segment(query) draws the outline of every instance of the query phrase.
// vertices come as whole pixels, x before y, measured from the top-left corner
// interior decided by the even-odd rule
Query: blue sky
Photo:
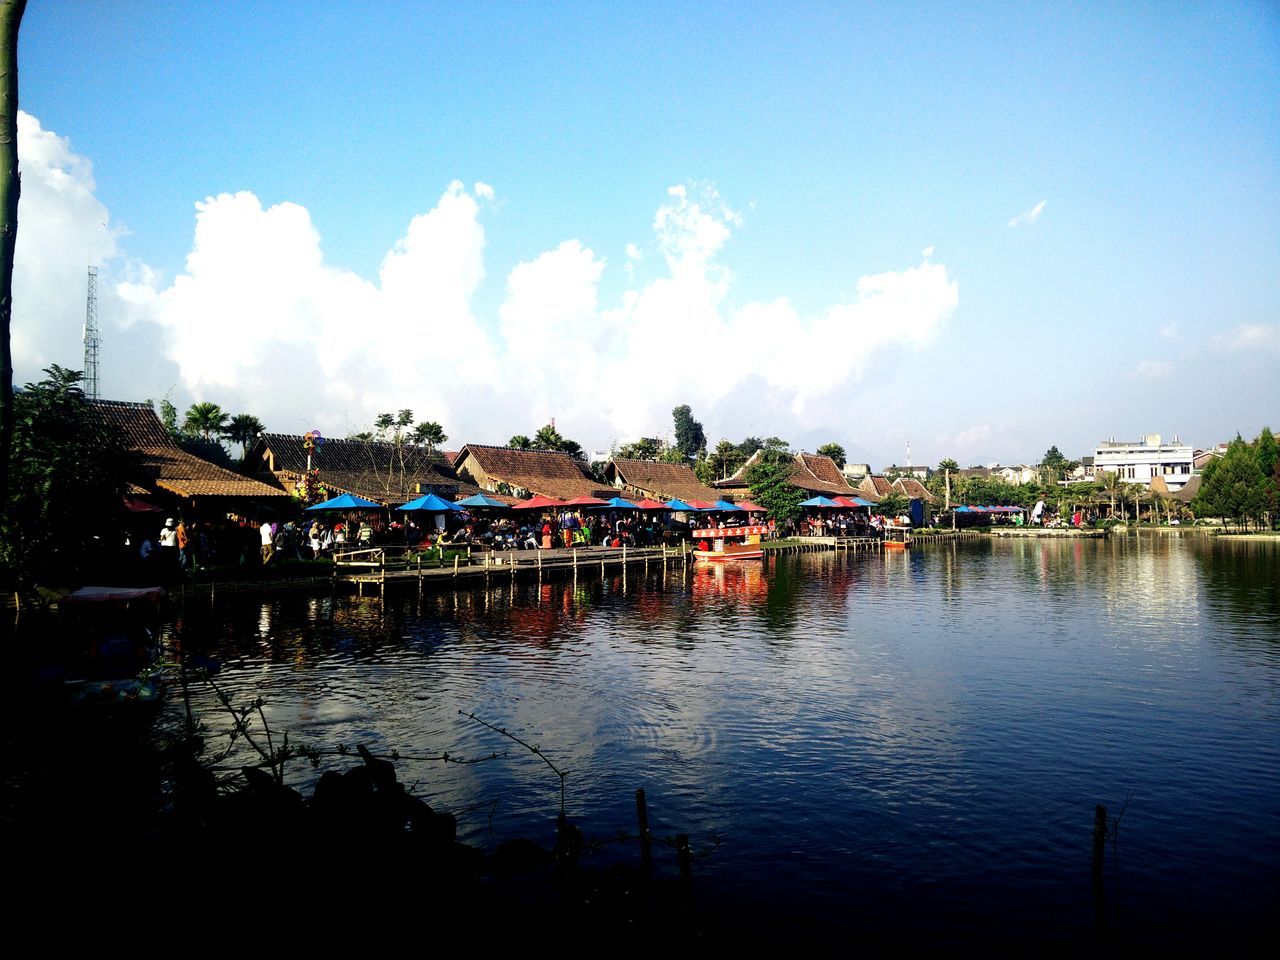
[[[809,448],[832,438],[878,465],[902,459],[909,439],[916,462],[1029,460],[1054,443],[1076,457],[1104,437],[1176,432],[1201,445],[1280,420],[1280,12],[1270,3],[1077,5],[599,4],[224,4],[36,2],[28,9],[21,38],[21,107],[30,116],[19,251],[15,347],[19,382],[50,361],[78,367],[85,263],[102,263],[103,392],[125,399],[211,400],[285,430],[363,428],[378,410],[405,407],[443,423],[453,443],[502,441],[556,417],[562,431],[591,447],[670,430],[669,408],[689,401],[711,437],[776,434]]]

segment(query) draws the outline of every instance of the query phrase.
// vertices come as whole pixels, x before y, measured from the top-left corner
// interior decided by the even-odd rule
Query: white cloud
[[[1242,324],[1226,334],[1213,336],[1213,343],[1218,349],[1235,352],[1239,351],[1280,353],[1280,324]]]
[[[1139,362],[1134,375],[1140,379],[1151,381],[1166,379],[1173,375],[1174,368],[1171,362],[1148,359]]]
[[[1181,339],[1180,329],[1177,323],[1171,322],[1162,326],[1159,330],[1160,335],[1168,339],[1178,340]]]
[[[722,254],[742,219],[710,185],[672,187],[653,218],[653,245],[662,257],[642,282],[626,269],[642,258],[639,245],[628,245],[621,269],[623,291],[602,303],[600,289],[610,265],[576,238],[530,257],[509,270],[497,315],[480,317],[475,304],[487,278],[482,205],[495,195],[491,186],[449,184],[431,210],[413,218],[372,281],[325,263],[320,237],[306,209],[290,202],[266,207],[250,192],[222,194],[195,204],[195,239],[182,272],[169,280],[137,263],[109,289],[117,339],[132,325],[138,357],[129,388],[110,394],[126,400],[161,395],[173,381],[179,384],[178,405],[205,399],[258,415],[274,430],[301,432],[314,426],[334,436],[369,424],[378,411],[406,408],[443,423],[453,442],[504,440],[515,432],[531,432],[554,415],[565,433],[592,447],[619,436],[651,435],[669,423],[672,406],[688,402],[712,430],[785,434],[812,426],[846,398],[874,358],[890,350],[925,348],[956,309],[959,289],[944,265],[931,261],[857,278],[852,298],[803,315],[786,295],[760,302],[735,302],[734,277]],[[64,170],[76,186],[73,199],[32,219],[70,218],[60,235],[64,247],[107,219],[83,162],[59,138],[51,138],[63,159],[44,168]],[[71,323],[48,342],[70,344],[77,357],[83,306],[82,278],[69,298]],[[30,272],[63,256],[51,248],[30,244],[22,249]],[[114,251],[113,235],[102,229],[99,258]]]
[[[79,370],[83,360],[82,335],[86,312],[87,267],[109,263],[117,254],[117,241],[124,231],[111,225],[106,207],[94,196],[95,186],[91,162],[72,152],[69,140],[43,128],[38,119],[20,110],[18,114],[18,145],[22,183],[13,284],[12,350],[17,384],[38,378],[41,370],[52,363]],[[105,302],[100,309],[101,322],[107,322],[113,310]]]
[[[934,439],[934,449],[941,451],[941,457],[953,457],[963,466],[983,458],[993,444],[994,430],[988,423],[972,426],[953,434],[939,434]]]
[[[1008,223],[1009,228],[1014,228],[1035,223],[1041,215],[1048,201],[1042,200],[1032,208],[1011,218]]]

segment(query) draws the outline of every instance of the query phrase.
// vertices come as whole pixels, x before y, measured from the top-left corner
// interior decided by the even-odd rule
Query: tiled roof
[[[835,495],[848,495],[853,489],[845,480],[831,458],[802,452],[796,455],[790,482],[801,489],[815,493]],[[748,487],[745,477],[746,473],[758,461],[760,454],[757,450],[734,475],[724,480],[716,481],[715,486],[721,489],[743,489]]]
[[[447,498],[468,496],[480,491],[476,486],[459,482],[441,454],[410,446],[399,448],[388,442],[343,439],[325,441],[312,452],[312,467],[319,470],[321,484],[334,493],[351,493],[386,504],[400,503],[422,492],[434,492]],[[289,490],[306,472],[307,456],[302,436],[270,433],[261,435],[245,459],[260,473],[270,473]]]
[[[889,480],[883,476],[874,475],[864,478],[858,488],[864,490],[879,499],[889,494],[892,486]]]
[[[606,468],[608,474],[610,466],[625,485],[639,489],[649,496],[659,496],[667,499],[678,498],[686,501],[695,500],[705,500],[714,501],[721,496],[721,491],[702,484],[688,465],[628,459],[614,458]]]
[[[936,499],[919,480],[909,477],[901,477],[894,480],[892,484],[892,488],[911,499],[918,499],[930,503],[934,503]]]
[[[462,468],[467,457],[471,456],[489,478],[532,493],[565,500],[577,496],[602,496],[607,499],[615,491],[589,477],[575,459],[567,453],[555,451],[529,451],[467,443],[459,453],[455,464]]]
[[[282,490],[222,467],[181,449],[163,427],[150,404],[100,400],[92,400],[92,408],[108,428],[119,435],[127,446],[138,454],[138,474],[129,478],[130,483],[149,492],[159,489],[184,497],[219,496],[258,498],[287,496]]]

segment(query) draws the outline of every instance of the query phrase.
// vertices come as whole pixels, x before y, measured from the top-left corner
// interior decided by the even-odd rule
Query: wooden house
[[[518,497],[537,495],[560,499],[589,496],[607,499],[616,495],[616,491],[591,477],[580,462],[567,453],[541,450],[525,450],[468,443],[459,451],[454,467],[459,478],[487,492],[503,493]]]
[[[607,463],[604,469],[606,480],[626,497],[665,500],[676,498],[689,502],[693,500],[714,501],[722,497],[724,492],[702,484],[688,465],[619,458],[614,458]]]
[[[145,403],[99,400],[90,400],[91,409],[135,456],[135,472],[127,478],[129,496],[149,498],[163,503],[196,511],[252,513],[252,505],[278,505],[290,495],[278,486],[239,473],[182,449],[161,423],[154,409]]]
[[[309,452],[311,468],[319,471],[318,480],[331,495],[350,493],[387,505],[397,505],[429,492],[450,500],[480,492],[476,486],[460,482],[444,455],[421,446],[375,441],[342,439],[324,441]],[[302,436],[264,432],[251,446],[245,458],[245,471],[274,483],[291,492],[301,483],[308,469],[308,453]]]

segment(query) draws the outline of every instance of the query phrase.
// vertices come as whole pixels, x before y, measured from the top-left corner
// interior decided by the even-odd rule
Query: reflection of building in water
[[[740,597],[746,599],[762,599],[768,595],[768,583],[761,562],[750,562],[695,565],[692,576],[692,593],[695,599],[714,597]]]

